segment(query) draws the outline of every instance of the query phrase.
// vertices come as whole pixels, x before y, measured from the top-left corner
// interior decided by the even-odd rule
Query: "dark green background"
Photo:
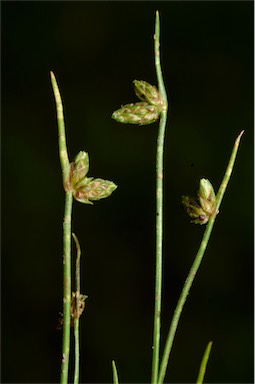
[[[88,295],[85,314],[81,320],[81,382],[112,382],[111,360],[116,359],[121,383],[149,382],[150,378],[153,306],[155,229],[155,172],[154,167],[157,124],[142,127],[121,125],[111,119],[111,113],[123,104],[136,101],[131,81],[140,79],[156,84],[153,54],[154,17],[156,9],[160,10],[163,71],[170,105],[165,147],[165,229],[162,333],[164,340],[175,304],[202,237],[204,227],[191,225],[181,206],[181,194],[195,194],[200,178],[207,177],[218,190],[236,137],[241,130],[245,129],[232,178],[220,210],[209,246],[179,324],[166,381],[173,383],[195,382],[205,345],[213,339],[213,347],[206,378],[209,383],[253,383],[253,3],[243,1],[155,2],[5,2],[1,4],[2,20],[2,337],[2,382],[43,383],[58,382],[61,354],[61,331],[56,330],[57,317],[62,308],[62,223],[64,198],[58,152],[56,114],[49,76],[50,69],[55,72],[63,95],[69,151],[71,160],[82,149],[90,154],[90,176],[103,177],[114,181],[119,187],[110,198],[89,206],[74,202],[73,229],[80,240],[82,251],[82,292]]]

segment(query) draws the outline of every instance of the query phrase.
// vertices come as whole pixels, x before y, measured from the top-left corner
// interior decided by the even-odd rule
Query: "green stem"
[[[69,162],[67,148],[66,144],[65,125],[64,121],[63,108],[60,92],[57,83],[56,79],[53,72],[50,72],[52,86],[54,94],[56,105],[57,112],[58,132],[59,154],[61,165],[63,177],[63,182],[64,188],[65,190],[69,189],[67,188],[69,183],[69,171],[70,167]]]
[[[113,383],[115,384],[119,384],[118,374],[116,366],[114,359],[112,362],[113,378]]]
[[[73,197],[71,192],[65,192],[65,209],[63,225],[63,252],[64,250],[63,259],[63,329],[62,352],[61,379],[61,384],[67,384],[68,382],[69,352],[70,354],[70,332],[71,292],[71,226],[72,204]]]
[[[74,321],[74,326],[75,348],[75,361],[74,380],[74,384],[78,384],[79,382],[79,311],[80,289],[80,260],[81,252],[80,245],[78,239],[74,233],[72,233],[74,239],[76,244],[77,253],[76,262],[76,311],[76,315]]]
[[[74,328],[75,346],[75,359],[74,378],[74,384],[78,384],[79,382],[79,360],[80,356],[79,349],[79,317],[74,319]]]
[[[154,43],[155,61],[155,65],[158,83],[159,91],[160,94],[163,99],[165,108],[164,108],[166,113],[168,104],[166,91],[163,78],[160,60],[160,26],[159,13],[157,10],[156,14],[155,27]]]
[[[212,344],[212,342],[209,342],[204,353],[204,355],[201,363],[199,372],[196,384],[202,384],[204,380],[205,373],[207,365],[211,350]]]
[[[159,45],[160,33],[159,12],[156,13],[155,34],[155,46],[154,44],[155,52],[155,64],[159,90],[164,102],[164,107],[160,117],[159,129],[157,143],[156,166],[156,260],[155,283],[155,294],[154,317],[153,349],[151,383],[156,384],[158,379],[159,360],[160,338],[161,297],[162,285],[162,256],[163,234],[163,166],[164,144],[165,131],[167,116],[167,98],[162,75],[160,60],[160,54]]]
[[[210,218],[207,224],[203,237],[201,244],[187,278],[185,282],[171,322],[167,339],[160,366],[158,381],[159,384],[163,383],[165,376],[170,354],[179,320],[186,300],[193,282],[202,260],[212,231],[215,220],[215,216]],[[216,205],[218,210],[224,194],[233,169],[234,164],[241,137],[244,131],[242,131],[237,138],[235,142],[229,162],[222,182],[216,197]]]
[[[72,194],[68,189],[69,181],[69,172],[70,168],[66,144],[65,127],[63,111],[63,106],[58,86],[53,72],[50,72],[52,86],[54,94],[57,112],[58,132],[59,156],[62,170],[64,191],[66,191],[65,196],[65,205],[63,227],[63,330],[62,353],[61,376],[61,384],[67,384],[68,380],[69,355],[70,351],[70,316],[71,294],[71,226],[72,204],[73,199]]]
[[[236,156],[237,152],[240,142],[240,140],[244,132],[244,131],[245,130],[241,131],[235,142],[234,146],[228,165],[223,179],[217,194],[216,199],[216,207],[218,211],[222,200],[228,183],[232,172]]]

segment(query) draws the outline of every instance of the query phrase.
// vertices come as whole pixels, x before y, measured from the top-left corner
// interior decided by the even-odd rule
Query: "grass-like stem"
[[[219,210],[220,205],[227,187],[233,168],[237,152],[240,142],[242,136],[244,132],[244,130],[242,130],[236,140],[231,155],[225,174],[217,194],[216,199],[216,209]]]
[[[60,383],[67,384],[68,382],[69,352],[70,354],[70,324],[71,302],[71,226],[72,204],[73,198],[71,192],[65,192],[65,209],[63,225],[63,328],[62,351],[61,378]]]
[[[63,106],[60,93],[56,79],[54,73],[51,71],[50,73],[52,86],[54,94],[56,105],[57,112],[58,132],[59,154],[62,172],[64,189],[65,189],[66,191],[69,180],[69,171],[70,167],[69,162],[66,142],[65,125],[64,121]]]
[[[58,128],[58,134],[59,154],[63,178],[63,184],[65,191],[65,202],[63,226],[63,328],[62,351],[61,376],[60,380],[61,384],[68,384],[68,379],[69,358],[70,350],[70,324],[71,292],[71,227],[72,205],[73,197],[72,192],[68,191],[69,173],[70,168],[66,143],[65,127],[63,110],[63,106],[60,93],[54,73],[50,72],[52,86],[56,104]]]
[[[113,378],[113,384],[119,384],[118,374],[116,365],[114,359],[112,362]]]
[[[74,378],[74,384],[78,384],[79,382],[79,350],[79,311],[80,289],[80,262],[81,250],[80,245],[78,239],[74,233],[72,233],[76,246],[77,251],[76,262],[75,277],[76,293],[75,291],[76,297],[76,316],[74,320],[74,327],[75,349],[75,359]]]
[[[182,311],[184,305],[191,288],[193,282],[203,258],[206,248],[208,244],[215,220],[215,215],[208,220],[202,241],[192,266],[190,270],[187,278],[185,282],[172,319],[169,330],[163,354],[160,366],[158,380],[158,384],[163,384],[165,376],[171,350],[179,321]],[[241,137],[244,131],[242,131],[237,138],[234,145],[228,165],[220,187],[216,197],[216,205],[218,210],[227,186],[229,180],[232,172],[238,149]]]
[[[156,259],[155,282],[155,293],[154,316],[153,347],[151,383],[156,384],[158,379],[160,343],[161,312],[162,272],[162,259],[163,237],[163,168],[164,146],[165,129],[167,117],[167,98],[162,73],[160,59],[160,29],[159,14],[157,10],[156,16],[154,41],[155,59],[155,65],[158,83],[159,91],[164,103],[164,106],[160,116],[159,130],[157,142],[156,165]]]
[[[202,361],[201,363],[199,372],[196,384],[203,384],[205,374],[207,365],[211,350],[212,345],[212,341],[210,341],[207,346],[203,356]]]

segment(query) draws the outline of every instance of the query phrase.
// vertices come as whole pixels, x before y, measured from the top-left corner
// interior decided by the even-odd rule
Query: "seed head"
[[[145,125],[150,124],[156,121],[159,117],[159,111],[156,107],[145,102],[138,102],[136,103],[126,104],[112,114],[112,118],[119,122],[123,123],[132,124]]]
[[[83,185],[87,175],[89,168],[89,158],[88,153],[84,152],[85,151],[80,151],[75,158],[75,159],[70,165],[70,183],[72,188],[75,189],[79,188]]]
[[[201,179],[200,181],[198,193],[196,198],[188,196],[182,196],[182,203],[185,209],[188,214],[192,219],[191,223],[200,224],[206,224],[210,218],[216,214],[216,200],[214,190],[209,180],[205,179]]]
[[[78,201],[87,204],[93,204],[92,201],[94,201],[102,199],[102,198],[106,198],[111,195],[111,194],[117,187],[114,183],[108,180],[104,180],[99,178],[95,179],[91,178],[86,178],[86,183],[80,188],[74,191],[73,194],[74,198]]]
[[[163,106],[163,101],[161,97],[157,88],[146,82],[141,80],[134,80],[135,92],[138,98],[142,101],[146,102],[150,105],[152,105],[158,108],[158,111],[161,111]]]
[[[192,218],[191,222],[197,224],[202,224],[200,225],[207,223],[209,217],[203,210],[199,204],[199,202],[195,198],[188,196],[182,196],[182,203],[188,215]]]
[[[198,198],[201,206],[204,211],[210,216],[215,213],[216,207],[216,200],[214,190],[212,185],[208,179],[201,179],[200,181],[198,193]]]

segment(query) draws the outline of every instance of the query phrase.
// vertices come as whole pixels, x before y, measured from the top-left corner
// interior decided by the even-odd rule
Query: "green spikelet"
[[[156,107],[145,102],[138,102],[136,103],[126,104],[112,114],[112,118],[121,123],[130,124],[145,125],[150,124],[158,120],[159,116],[159,111]]]

